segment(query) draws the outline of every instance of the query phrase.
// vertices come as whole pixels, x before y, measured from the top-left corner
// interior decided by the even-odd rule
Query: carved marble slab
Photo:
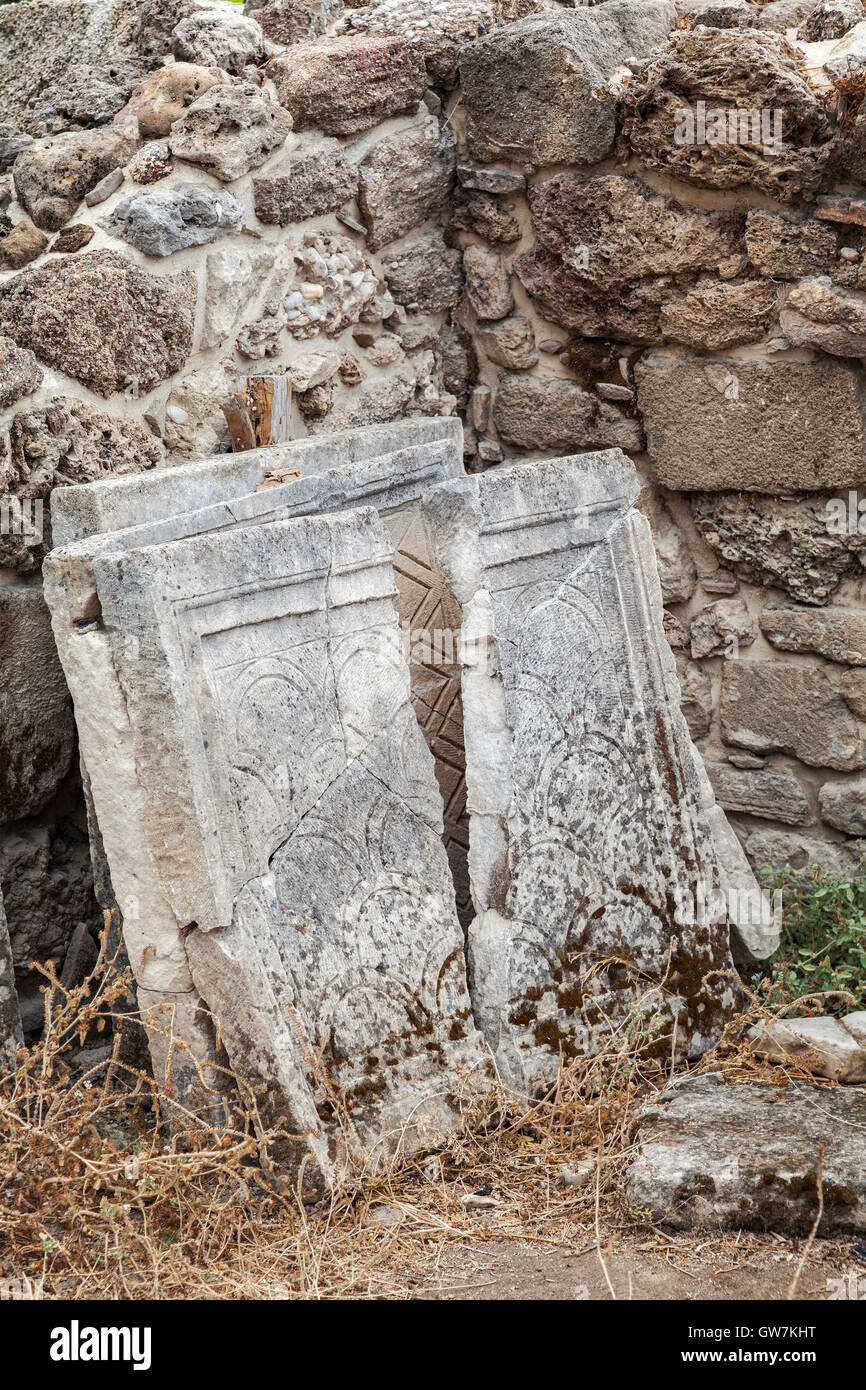
[[[469,864],[478,914],[469,931],[470,972],[475,1016],[495,1051],[505,1078],[527,1091],[553,1077],[559,1058],[594,1051],[609,1037],[646,1027],[648,1052],[694,1056],[713,1044],[737,1000],[731,982],[715,972],[730,969],[727,922],[700,922],[700,894],[719,886],[718,866],[704,809],[699,762],[682,718],[674,662],[663,633],[661,595],[648,523],[632,509],[639,490],[634,468],[620,451],[524,464],[441,485],[426,496],[424,507],[443,572],[463,607],[462,672],[470,830]]]
[[[90,559],[99,615],[69,620],[68,600],[60,600],[74,547],[52,557],[49,587],[68,668],[88,706],[99,698],[113,730],[122,698],[127,718],[113,748],[132,796],[134,826],[123,835],[122,809],[107,786],[112,762],[99,719],[85,718],[82,743],[114,885],[151,895],[132,930],[134,967],[147,988],[168,980],[181,995],[186,979],[214,1013],[232,1066],[247,1080],[266,1087],[266,1111],[287,1118],[298,1151],[312,1155],[304,1181],[330,1182],[349,1152],[367,1157],[377,1146],[416,1142],[453,1124],[462,1077],[485,1065],[466,987],[462,937],[442,834],[442,809],[431,758],[414,715],[396,611],[391,539],[373,508],[275,522],[131,548],[112,537],[95,539]],[[102,644],[88,676],[74,643]],[[270,506],[273,489],[257,495]]]

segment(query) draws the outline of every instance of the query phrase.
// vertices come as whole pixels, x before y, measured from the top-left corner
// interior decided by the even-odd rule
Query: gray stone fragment
[[[0,687],[0,825],[37,814],[47,805],[70,769],[74,743],[74,727],[71,702],[55,648],[48,612],[39,586],[0,585],[0,668],[3,678]]]
[[[861,1048],[866,1048],[866,1011],[858,1011],[847,1015],[840,1020],[842,1027],[850,1033]]]
[[[460,67],[470,156],[479,162],[505,160],[528,164],[595,163],[611,153],[616,130],[616,102],[607,90],[607,81],[616,67],[632,55],[641,57],[662,41],[677,21],[674,6],[663,3],[634,5],[625,0],[608,0],[604,7],[535,15],[517,23],[498,28],[460,50]]]
[[[0,409],[8,408],[19,400],[37,390],[43,380],[44,374],[32,353],[25,349],[20,348],[8,337],[0,336]]]
[[[865,16],[861,0],[820,0],[801,24],[797,32],[797,37],[806,42],[820,42],[843,37],[854,25],[863,22]]]
[[[43,978],[28,971],[29,963],[50,961],[60,970],[75,928],[83,921],[95,929],[103,924],[93,893],[93,875],[86,827],[69,818],[49,823],[22,823],[0,830],[0,890],[3,894],[22,1011],[26,996],[35,997],[41,1015],[41,1000],[37,989]]]
[[[761,630],[773,646],[785,651],[802,652],[815,652],[832,661],[858,666],[866,666],[866,614],[860,610],[837,607],[827,607],[819,610],[798,608],[789,605],[767,604],[760,613],[759,622]]]
[[[866,777],[842,782],[825,782],[818,793],[822,819],[837,829],[854,836],[866,836]]]
[[[85,196],[85,202],[88,207],[96,206],[107,200],[122,184],[124,180],[124,174],[122,168],[117,168],[106,174]]]
[[[745,842],[746,854],[756,870],[765,867],[777,870],[812,871],[816,866],[825,872],[849,877],[860,869],[866,854],[866,840],[843,842],[819,840],[797,834],[770,830],[760,830],[752,833]]]
[[[778,821],[792,825],[808,825],[814,820],[808,801],[797,779],[786,771],[774,769],[741,770],[724,763],[707,762],[706,769],[718,801],[725,810]]]
[[[38,141],[16,160],[13,173],[18,200],[30,215],[35,225],[46,230],[58,230],[70,219],[86,194],[108,174],[126,164],[139,144],[137,133],[132,130],[113,126],[105,129],[72,133]]]
[[[11,949],[3,903],[2,891],[0,891],[0,1077],[13,1060],[17,1048],[23,1041],[23,1032],[14,976],[14,970]]]
[[[430,313],[451,307],[459,301],[463,290],[462,259],[460,251],[446,246],[441,231],[436,231],[404,241],[399,249],[383,257],[385,278],[394,300],[412,312]]]
[[[712,655],[723,654],[730,659],[736,657],[740,648],[752,644],[757,634],[756,626],[743,600],[738,599],[722,599],[700,610],[692,620],[689,631],[692,658],[699,659]]]
[[[190,246],[200,245],[239,231],[243,223],[244,211],[240,203],[228,192],[190,183],[179,183],[168,188],[136,193],[116,204],[109,219],[105,222],[106,229],[148,255],[163,257]]]
[[[463,261],[467,295],[472,306],[480,319],[495,320],[502,319],[511,314],[514,308],[514,301],[509,275],[498,252],[489,247],[474,243],[464,248]]]
[[[336,210],[355,195],[358,177],[357,171],[348,164],[337,140],[324,139],[311,150],[306,144],[286,157],[285,161],[267,174],[253,180],[254,205],[257,218],[267,224],[286,225]]]
[[[818,1214],[817,1173],[819,1146],[823,1142],[824,1209],[818,1235],[825,1236],[866,1232],[866,1177],[863,1166],[863,1130],[866,1125],[866,1091],[805,1084],[783,1086],[768,1082],[726,1082],[718,1072],[681,1077],[643,1108],[637,1159],[626,1173],[629,1206],[674,1229],[742,1229],[808,1235]]]
[[[374,251],[400,238],[430,218],[438,216],[445,208],[454,175],[455,153],[454,137],[448,124],[440,130],[439,121],[431,115],[424,123],[378,141],[359,166],[359,206],[368,230],[367,246]]]
[[[571,380],[543,378],[505,373],[500,378],[493,410],[493,419],[499,434],[506,443],[529,449],[567,449],[619,447],[631,451],[641,450],[642,436],[639,422],[623,413],[616,404],[603,401]]]
[[[695,1056],[712,1044],[735,999],[727,981],[696,985],[729,960],[727,922],[697,926],[695,874],[711,892],[720,884],[704,805],[713,805],[679,709],[679,686],[661,623],[661,599],[648,524],[632,507],[640,485],[625,456],[615,452],[534,462],[431,488],[424,505],[443,572],[463,610],[461,654],[473,896],[478,914],[468,933],[475,1017],[496,1052],[502,1077],[525,1093],[554,1076],[561,1057],[595,1052],[604,1033],[636,1005],[635,977],[610,959],[624,953],[640,975],[641,995],[671,967],[664,996],[639,1006],[660,1010],[659,1047],[671,1046],[670,1015],[677,1015],[677,1051]],[[675,964],[668,959],[673,935],[680,945]]]
[[[712,693],[712,685],[709,675],[696,663],[681,656],[676,657],[676,666],[681,692],[680,705],[690,733],[693,739],[701,738],[709,732],[713,708]]]
[[[242,76],[246,69],[260,65],[266,56],[264,36],[261,27],[235,7],[221,3],[198,3],[175,27],[172,34],[173,49],[175,57],[186,62],[208,67],[219,67],[236,76]]]
[[[791,1062],[817,1076],[823,1076],[838,1082],[857,1085],[866,1082],[866,1054],[852,1034],[831,1016],[814,1018],[776,1019],[749,1029],[749,1035],[757,1054],[778,1062]]]
[[[284,143],[292,124],[291,117],[267,92],[249,82],[235,85],[220,84],[199,96],[171,128],[169,142],[172,155],[198,165],[224,182],[231,182],[259,167]]]
[[[729,488],[767,492],[808,491],[866,483],[866,415],[861,381],[853,367],[827,359],[810,362],[761,362],[692,356],[676,357],[653,352],[645,355],[635,367],[639,409],[646,429],[648,452],[654,463],[659,482],[674,490],[721,490]]]
[[[204,349],[219,345],[235,330],[244,312],[255,298],[274,263],[276,252],[271,248],[261,246],[248,248],[232,246],[220,248],[208,254],[205,285],[204,320],[200,345]]]
[[[4,126],[0,131],[0,173],[4,173],[12,167],[18,155],[29,148],[34,142],[34,136],[17,132],[13,126]]]
[[[680,527],[676,523],[652,480],[647,475],[641,474],[641,491],[637,505],[649,522],[655,547],[663,600],[665,604],[686,602],[690,599],[697,585],[697,573],[695,564]]]
[[[801,281],[788,295],[779,317],[780,327],[793,346],[817,349],[840,357],[862,357],[866,352],[866,300],[834,287],[828,278]]]
[[[272,58],[267,68],[282,104],[291,112],[297,130],[316,128],[333,135],[349,135],[367,131],[389,117],[415,109],[428,83],[423,60],[415,45],[398,35],[331,37],[298,45]]]
[[[534,331],[530,320],[520,314],[501,318],[498,322],[479,322],[476,334],[477,342],[491,361],[509,370],[527,370],[538,362]]]
[[[755,752],[785,752],[812,766],[848,771],[862,767],[864,760],[864,751],[856,720],[836,689],[821,670],[815,667],[776,661],[727,661],[723,669],[720,703],[721,736],[726,743]]]
[[[866,672],[858,670],[843,673],[840,680],[840,690],[849,706],[859,719],[866,720]]]

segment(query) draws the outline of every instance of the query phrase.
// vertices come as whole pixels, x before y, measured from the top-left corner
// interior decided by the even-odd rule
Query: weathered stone
[[[4,173],[11,168],[19,154],[28,149],[34,142],[34,137],[18,131],[12,126],[3,125],[0,129],[0,173]]]
[[[483,1064],[465,986],[461,937],[441,833],[441,806],[430,759],[409,702],[408,669],[400,663],[388,534],[369,510],[279,523],[112,555],[112,537],[95,564],[95,577],[121,563],[126,584],[111,583],[122,606],[138,585],[164,584],[159,572],[169,563],[175,584],[202,594],[211,567],[222,566],[247,609],[268,591],[267,612],[256,614],[256,648],[245,648],[245,616],[231,629],[213,606],[196,604],[197,639],[218,710],[231,702],[230,739],[210,732],[181,757],[170,751],[194,706],[193,692],[160,714],[160,752],[184,805],[218,775],[237,786],[237,796],[214,806],[216,839],[195,816],[146,812],[142,848],[154,856],[156,876],[149,893],[168,894],[146,918],[153,948],[160,927],[178,940],[181,915],[195,898],[197,927],[183,936],[183,961],[216,1015],[231,1062],[251,1081],[267,1081],[266,1111],[285,1116],[313,1158],[312,1181],[325,1184],[342,1165],[325,1148],[332,1129],[314,1070],[304,1062],[305,1051],[321,1048],[353,1122],[349,1145],[366,1158],[382,1144],[382,1131],[409,1125],[409,1145],[455,1123],[450,1103],[439,1098],[457,1066]],[[130,873],[134,855],[121,842],[109,781],[110,752],[93,729],[84,748],[114,878]],[[150,736],[139,667],[126,737],[138,742]],[[99,672],[102,682],[123,681],[130,652],[123,640],[107,649]],[[169,632],[156,627],[146,644],[154,676],[169,660]],[[235,646],[230,684],[208,638],[211,631]],[[182,864],[163,855],[179,833],[187,845]],[[282,985],[266,963],[276,950],[289,977]],[[265,514],[272,505],[272,489],[247,499]],[[264,658],[261,641],[272,627],[280,645]],[[317,922],[313,946],[291,923]],[[154,977],[156,949],[133,962]],[[305,694],[317,659],[322,669],[314,698]],[[94,679],[95,654],[78,668],[78,679]],[[356,838],[346,827],[367,825],[373,817],[378,828]],[[308,478],[306,507],[315,506],[317,481]],[[350,996],[329,984],[352,974]],[[303,647],[302,691],[292,651]],[[339,824],[342,849],[334,850],[328,826]],[[177,668],[176,680],[196,682],[191,668]],[[420,990],[422,1026],[410,1005]],[[262,1010],[263,987],[275,1007]],[[318,867],[324,852],[329,860],[325,877]]]
[[[5,236],[0,236],[0,270],[21,269],[42,254],[48,246],[48,238],[27,219],[22,217]]]
[[[829,1017],[777,1019],[753,1027],[749,1032],[756,1053],[774,1061],[792,1063],[815,1075],[843,1083],[857,1084],[866,1082],[866,1051],[861,1048],[854,1037],[836,1019]]]
[[[126,173],[135,184],[146,185],[160,181],[172,174],[174,166],[169,143],[164,142],[149,142],[140,149],[127,166]]]
[[[866,201],[861,197],[852,197],[836,194],[828,194],[817,199],[816,214],[817,218],[852,227],[866,226]]]
[[[0,409],[4,409],[37,390],[43,380],[44,374],[32,353],[25,349],[20,348],[8,337],[0,336]]]
[[[860,72],[866,63],[866,17],[861,22],[849,29],[841,39],[836,42],[824,59],[823,70],[832,81],[847,78]]]
[[[852,294],[832,287],[829,279],[812,279],[798,284],[787,297],[780,315],[780,324],[783,332],[790,342],[799,347],[808,347],[844,357],[860,357],[866,355],[866,302]]]
[[[592,176],[562,174],[532,185],[528,197],[537,241],[532,249],[515,260],[514,269],[544,318],[592,337],[607,335],[645,344],[662,341],[662,307],[682,296],[674,287],[679,276],[690,284],[696,272],[713,271],[743,256],[743,220],[741,214],[707,211],[677,203],[673,198],[657,193],[639,179],[609,173]],[[711,279],[703,293],[719,307],[726,301],[737,302],[737,294]],[[740,294],[742,313],[750,297]],[[759,294],[751,312],[758,312]]]
[[[162,444],[136,421],[119,419],[73,398],[54,397],[47,405],[30,407],[15,415],[10,430],[8,461],[0,471],[0,491],[8,498],[17,500],[28,515],[32,507],[42,507],[37,525],[22,527],[20,533],[0,536],[0,564],[26,573],[38,567],[52,543],[51,500],[61,488],[71,484],[83,484],[97,478],[138,472],[156,466],[162,459]]]
[[[862,1160],[862,1132],[866,1119],[866,1094],[862,1091],[798,1083],[794,1086],[770,1082],[727,1082],[719,1072],[681,1076],[642,1109],[637,1157],[627,1172],[626,1189],[630,1209],[646,1213],[649,1220],[678,1229],[746,1229],[808,1236],[818,1214],[817,1173],[820,1153],[823,1147],[823,1211],[818,1234],[824,1237],[866,1231],[866,1181]]]
[[[238,232],[243,224],[244,208],[229,192],[198,184],[180,183],[167,188],[137,193],[118,202],[104,225],[112,233],[147,255],[163,257],[185,248],[208,243],[222,236]]]
[[[357,172],[346,160],[337,140],[323,140],[311,151],[306,144],[287,157],[283,164],[253,181],[255,214],[261,222],[283,226],[336,210],[355,195],[358,178]]]
[[[494,471],[431,489],[423,503],[443,571],[463,609],[461,653],[473,896],[478,915],[468,929],[475,1017],[496,1052],[502,1078],[525,1093],[554,1076],[561,1057],[594,1052],[609,1029],[634,1006],[637,974],[643,990],[669,968],[666,1001],[660,1000],[659,1050],[671,1046],[671,1017],[678,1017],[676,1052],[694,1056],[712,1044],[735,998],[727,983],[697,983],[728,960],[727,925],[696,925],[694,874],[714,889],[719,875],[701,805],[706,792],[679,707],[679,686],[661,623],[661,599],[648,524],[631,507],[640,490],[635,472],[621,453],[539,461],[509,472]],[[675,934],[681,954],[670,960],[670,940]],[[629,968],[609,962],[626,954]],[[628,863],[628,887],[619,875]]]
[[[835,532],[828,526],[828,505],[836,499],[826,494],[794,499],[777,499],[756,494],[714,493],[693,495],[690,500],[697,527],[703,538],[741,578],[779,587],[800,603],[823,605],[845,577],[861,572],[866,565],[866,534]]]
[[[812,823],[814,818],[803,790],[796,778],[790,773],[775,769],[743,770],[732,767],[726,763],[708,763],[706,769],[718,801],[725,810],[778,821],[791,825],[804,825]]]
[[[317,37],[324,33],[329,23],[339,14],[343,7],[343,0],[266,0],[265,4],[256,6],[253,12],[255,20],[262,28],[267,38],[282,45],[290,46],[309,38]]]
[[[845,1016],[840,1020],[842,1027],[850,1033],[861,1048],[866,1048],[866,1011],[858,1011]]]
[[[387,422],[405,414],[415,395],[417,381],[412,367],[402,363],[393,374],[373,379],[363,384],[327,421],[327,431],[338,430],[342,431]]]
[[[707,187],[729,189],[752,185],[783,203],[815,197],[834,147],[833,131],[826,109],[800,72],[798,51],[783,38],[772,34],[699,28],[673,33],[665,44],[637,66],[622,98],[621,157],[632,154],[646,167]]]
[[[858,871],[866,853],[866,840],[844,843],[813,839],[802,835],[771,830],[754,831],[745,842],[746,853],[756,869],[767,867],[777,872],[788,868],[798,871],[810,871],[816,866],[825,872],[848,876]]]
[[[771,3],[761,7],[754,15],[754,26],[762,30],[786,34],[789,29],[796,27],[804,21],[815,6],[816,0],[771,0]]]
[[[0,285],[0,329],[20,345],[31,349],[44,362],[72,376],[104,396],[130,385],[144,392],[181,368],[192,346],[197,282],[189,270],[173,277],[154,278],[116,251],[92,251],[24,272]]]
[[[175,466],[190,459],[203,458],[231,449],[231,441],[222,406],[237,388],[237,382],[224,363],[210,363],[189,374],[174,384],[166,402],[163,435],[168,454],[167,462]]]
[[[698,664],[679,655],[676,659],[676,667],[681,693],[680,706],[690,733],[693,739],[701,738],[708,733],[711,721],[713,704],[712,699],[712,684],[709,676]]]
[[[436,363],[443,388],[454,396],[462,409],[466,408],[471,390],[478,378],[478,360],[472,335],[457,325],[445,323],[429,345],[434,348]],[[401,338],[407,351],[412,349],[413,344],[404,331]]]
[[[237,9],[222,3],[199,4],[178,23],[172,32],[173,48],[176,59],[206,67],[218,67],[236,76],[242,76],[248,67],[256,67],[263,62],[266,55],[264,37],[260,26]]]
[[[307,352],[296,357],[288,364],[287,375],[294,391],[303,392],[327,383],[337,374],[340,360],[336,353],[323,353]]]
[[[456,173],[461,187],[471,189],[490,194],[522,193],[526,186],[526,176],[522,172],[511,169],[498,169],[463,161],[457,163]]]
[[[834,228],[815,218],[802,216],[795,218],[782,213],[765,209],[751,209],[746,216],[745,242],[749,258],[753,266],[762,274],[776,279],[791,280],[804,276],[834,273],[838,266],[839,234]]]
[[[321,420],[328,416],[333,408],[333,391],[331,387],[325,384],[319,384],[298,393],[298,407],[302,415],[308,420]]]
[[[111,63],[77,64],[42,90],[30,109],[29,128],[42,135],[66,132],[75,127],[85,128],[107,125],[120,113],[143,74],[143,64],[139,58]]]
[[[459,301],[463,290],[462,257],[460,251],[446,246],[441,231],[414,237],[383,258],[385,278],[394,300],[413,312],[431,313],[451,307]]]
[[[610,0],[598,9],[539,15],[496,29],[460,50],[460,69],[467,122],[467,142],[471,158],[481,161],[505,160],[532,164],[593,163],[605,158],[613,148],[616,129],[616,102],[607,90],[607,79],[628,56],[642,56],[663,40],[676,21],[675,7],[664,3],[634,5],[622,0]]]
[[[827,359],[809,363],[780,361],[766,362],[671,356],[650,352],[635,367],[639,406],[647,436],[647,449],[661,484],[675,490],[718,490],[730,488],[768,492],[808,491],[834,487],[855,487],[866,479],[866,434],[863,389],[855,369]]]
[[[491,320],[501,319],[511,314],[514,308],[514,300],[509,276],[499,253],[488,247],[474,243],[464,248],[463,263],[467,295],[472,306],[480,318]]]
[[[664,604],[687,602],[694,592],[697,584],[697,573],[695,564],[682,532],[674,520],[652,480],[642,473],[641,478],[641,492],[636,505],[649,522],[653,538],[663,599]]]
[[[205,348],[214,347],[229,337],[236,327],[243,312],[255,297],[275,261],[276,251],[266,247],[245,248],[233,246],[218,249],[208,254],[204,306],[204,318],[200,347]]]
[[[60,5],[54,0],[29,0],[29,4],[7,4],[0,7],[0,65],[4,69],[0,96],[0,120],[21,121],[23,114],[39,109],[46,89],[60,91],[74,84],[76,75],[82,69],[110,74],[111,69],[122,74],[139,55],[135,34],[137,23],[136,8],[126,0],[66,0]],[[151,61],[158,61],[167,48],[160,48]]]
[[[508,245],[521,240],[521,230],[519,221],[495,196],[481,191],[465,197],[458,194],[451,201],[450,227],[455,230],[470,232],[491,243]]]
[[[723,654],[730,659],[737,656],[740,647],[753,644],[758,630],[743,599],[732,599],[722,599],[701,609],[692,620],[689,628],[691,653],[694,659]]]
[[[822,785],[819,794],[819,802],[822,819],[829,824],[849,835],[858,836],[866,835],[866,777],[837,783],[827,782]]]
[[[90,243],[94,235],[94,228],[85,223],[66,225],[51,243],[49,250],[51,254],[72,254],[81,250]]]
[[[405,39],[397,36],[364,38],[340,37],[310,42],[276,55],[268,64],[268,75],[274,82],[281,103],[291,112],[297,130],[316,127],[331,135],[353,135],[369,129],[389,117],[412,110],[420,100],[428,82],[421,55]]]
[[[852,28],[866,18],[861,0],[820,0],[797,30],[797,37],[805,42],[821,42],[842,37]]]
[[[37,814],[46,806],[70,769],[74,740],[74,727],[71,703],[52,637],[49,613],[39,587],[0,585],[0,668],[4,674],[0,692],[0,824]]]
[[[219,68],[208,68],[181,62],[167,67],[159,68],[148,77],[135,92],[129,105],[130,112],[137,117],[140,135],[149,140],[166,138],[170,134],[173,124],[184,116],[190,105],[210,89],[226,82],[225,73]]]
[[[400,238],[427,220],[439,215],[445,207],[454,175],[455,151],[454,138],[449,126],[440,127],[435,117],[430,116],[424,123],[380,140],[363,159],[359,167],[358,201],[362,216],[368,228],[367,246],[374,251]]]
[[[842,673],[840,684],[840,690],[849,706],[860,719],[866,720],[866,672],[860,670]]]
[[[171,151],[177,157],[200,166],[224,182],[230,182],[259,167],[284,143],[292,124],[291,117],[267,92],[250,83],[215,86],[194,101],[171,129],[169,140]]]
[[[866,665],[866,614],[860,610],[829,606],[819,611],[795,608],[789,605],[769,604],[762,609],[759,619],[761,630],[773,646],[785,651],[804,652],[816,652],[832,661],[861,666]]]
[[[3,902],[2,891],[0,891],[0,1077],[12,1062],[17,1048],[24,1040],[17,994],[15,988],[14,969],[11,948]]]
[[[727,282],[711,276],[699,277],[694,287],[680,293],[661,305],[659,320],[661,338],[711,352],[720,352],[735,346],[755,341],[764,336],[772,318],[777,296],[777,287],[769,280],[757,279]]]
[[[492,323],[479,323],[476,333],[477,342],[491,361],[509,370],[525,370],[535,365],[538,361],[534,332],[530,320],[520,315],[514,315]]]
[[[642,438],[639,422],[623,413],[615,404],[606,402],[569,380],[543,378],[506,373],[501,376],[494,403],[493,420],[504,442],[523,448],[542,449],[583,449],[618,447],[631,451],[641,450]]]
[[[103,202],[122,186],[124,179],[124,173],[122,169],[115,169],[108,174],[92,189],[85,196],[85,204],[89,207],[95,206]]]
[[[138,139],[130,129],[113,126],[108,128],[67,134],[36,142],[16,160],[13,173],[18,200],[30,215],[35,225],[45,230],[58,230],[72,217],[85,195],[110,172],[126,164],[137,147]]]
[[[820,669],[813,667],[773,661],[741,662],[725,662],[722,676],[720,715],[722,738],[726,743],[755,752],[786,752],[809,765],[849,771],[863,766],[864,753],[856,721],[836,689]]]
[[[377,296],[379,284],[376,274],[361,251],[347,239],[327,233],[307,232],[301,247],[294,252],[299,283],[283,301],[289,333],[300,339],[312,338],[323,332],[336,337],[346,328],[360,321],[369,322],[385,316]],[[391,300],[389,312],[394,311]]]
[[[458,46],[497,24],[519,18],[534,8],[534,0],[509,0],[504,9],[497,10],[491,0],[437,0],[436,8],[419,8],[415,0],[386,0],[382,3],[350,9],[337,27],[339,32],[375,34],[401,34],[407,38],[423,57],[432,88],[451,90],[457,83]],[[425,93],[425,101],[430,99],[430,93]]]

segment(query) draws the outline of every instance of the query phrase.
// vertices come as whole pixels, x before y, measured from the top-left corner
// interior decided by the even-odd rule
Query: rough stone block
[[[350,135],[365,132],[389,117],[412,110],[420,100],[428,83],[424,63],[415,46],[400,36],[328,38],[296,46],[273,57],[268,66],[268,74],[274,82],[280,101],[291,113],[297,130],[316,127],[331,135]]]
[[[367,246],[373,252],[389,244],[443,211],[454,178],[455,158],[454,138],[449,126],[440,127],[437,119],[431,115],[420,125],[381,139],[364,158],[359,167],[359,207],[368,229]]]
[[[74,746],[74,727],[71,702],[53,640],[48,609],[38,586],[0,585],[0,811],[0,824],[37,814],[47,805],[69,770]]]
[[[13,1058],[16,1047],[23,1042],[23,1034],[20,1013],[15,985],[12,955],[3,903],[2,891],[0,891],[0,1075]]]
[[[762,362],[649,353],[635,367],[639,407],[659,482],[673,490],[716,491],[731,488],[769,493],[855,487],[866,482],[866,413],[861,382],[854,368],[825,358],[814,362]]]
[[[334,211],[355,196],[358,179],[357,171],[348,164],[337,140],[324,140],[312,150],[305,145],[287,155],[280,166],[253,180],[255,214],[262,223],[283,226]]]
[[[836,828],[850,835],[859,836],[866,835],[866,778],[861,777],[843,782],[827,782],[820,788],[819,801],[822,819]]]
[[[726,743],[757,753],[785,752],[812,766],[851,771],[864,765],[864,751],[856,720],[835,687],[821,670],[815,667],[775,661],[727,661],[723,668],[720,703],[721,736]]]
[[[843,876],[850,876],[859,871],[866,854],[866,840],[843,842],[820,840],[798,834],[769,830],[754,831],[745,842],[745,849],[749,860],[756,869],[767,867],[777,870],[811,871],[815,866],[823,871]]]
[[[461,654],[473,896],[478,913],[468,933],[475,1016],[495,1051],[504,1078],[525,1092],[553,1077],[560,1057],[592,1052],[647,991],[646,1007],[660,1010],[659,1050],[670,1050],[672,1018],[676,1017],[678,1054],[696,1055],[712,1044],[735,1001],[728,980],[703,978],[730,963],[727,922],[700,922],[698,878],[708,895],[719,886],[718,868],[702,803],[713,804],[682,718],[673,658],[663,635],[660,593],[648,524],[632,507],[639,491],[638,477],[623,455],[614,453],[535,462],[431,488],[423,504],[441,567],[463,611]],[[664,999],[652,989],[669,968]]]
[[[626,1175],[630,1208],[649,1213],[650,1219],[678,1229],[744,1229],[808,1235],[818,1214],[817,1171],[819,1144],[824,1143],[823,1172],[824,1207],[819,1236],[866,1232],[866,1174],[864,1170],[862,1134],[866,1121],[866,1091],[805,1084],[783,1086],[768,1082],[728,1082],[718,1073],[681,1077],[644,1107],[637,1159]]]
[[[460,50],[460,68],[467,119],[467,140],[471,158],[487,163],[501,159],[530,164],[590,164],[605,158],[612,151],[616,129],[616,100],[607,92],[607,81],[616,67],[631,56],[643,57],[677,24],[675,6],[663,3],[635,5],[625,0],[609,0],[600,11],[577,10],[553,15],[546,12],[494,30]]]
[[[779,1062],[790,1061],[817,1076],[823,1076],[840,1083],[859,1084],[866,1082],[866,1053],[851,1033],[832,1017],[776,1019],[752,1028],[749,1035],[758,1054]]]
[[[292,124],[291,117],[267,92],[249,82],[238,85],[216,85],[195,99],[171,128],[169,144],[174,156],[200,166],[224,182],[231,182],[263,164],[284,142]]]
[[[508,444],[527,449],[585,449],[615,447],[637,452],[642,447],[642,434],[639,422],[625,414],[616,404],[604,401],[572,380],[534,377],[519,373],[503,373],[500,378],[493,407],[493,420],[502,439]]]
[[[759,623],[761,630],[773,646],[785,651],[817,653],[832,661],[857,666],[866,666],[866,614],[862,610],[831,607],[810,610],[786,605],[768,604],[760,612]]]
[[[797,779],[790,773],[775,769],[741,770],[725,763],[707,763],[706,768],[717,799],[725,810],[778,821],[792,825],[807,825],[814,820],[808,801]]]
[[[248,1080],[267,1086],[266,1112],[287,1118],[297,1151],[312,1155],[306,1177],[324,1187],[341,1168],[346,1148],[364,1156],[425,1140],[456,1122],[453,1094],[461,1075],[484,1065],[483,1051],[472,1024],[454,892],[442,839],[442,807],[428,750],[411,707],[408,666],[400,655],[390,537],[372,509],[355,512],[260,525],[113,553],[113,537],[97,538],[91,568],[102,612],[100,630],[62,621],[62,607],[77,597],[64,568],[68,552],[54,552],[48,582],[78,708],[89,715],[80,740],[115,886],[134,883],[154,901],[142,912],[129,953],[150,982],[161,966],[180,992],[184,969],[217,1018],[229,1059]],[[118,799],[117,782],[126,779],[135,794]],[[112,726],[123,700],[127,727]],[[123,832],[119,814],[144,833]],[[146,858],[154,880],[140,879]],[[69,655],[79,638],[90,648]]]

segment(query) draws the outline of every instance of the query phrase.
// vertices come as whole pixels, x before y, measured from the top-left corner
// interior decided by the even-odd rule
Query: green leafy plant
[[[792,1003],[801,996],[828,991],[845,991],[856,1000],[829,997],[817,1006],[817,1011],[838,1015],[866,1008],[866,858],[851,878],[816,869],[810,876],[790,871],[774,872],[766,867],[758,872],[764,888],[782,890],[783,924],[779,949],[773,957],[758,968],[757,975],[765,990],[773,985],[773,1005]]]

